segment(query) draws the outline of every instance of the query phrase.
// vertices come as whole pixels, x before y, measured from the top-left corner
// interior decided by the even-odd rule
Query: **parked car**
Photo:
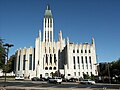
[[[49,83],[57,83],[61,84],[62,80],[62,78],[60,77],[54,77],[49,79]]]
[[[17,76],[16,75],[15,80],[24,80],[24,77],[22,76]]]
[[[69,81],[67,82],[75,82],[79,80],[76,78],[71,78],[67,80]]]
[[[81,80],[80,83],[81,84],[95,84],[95,81],[88,79],[83,79],[85,80]]]
[[[40,78],[36,77],[31,78],[32,81],[40,81]]]

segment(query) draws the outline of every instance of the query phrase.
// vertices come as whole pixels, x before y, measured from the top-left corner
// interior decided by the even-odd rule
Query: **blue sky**
[[[61,29],[63,33],[63,37],[65,38],[69,37],[70,38],[70,42],[79,43],[89,42],[90,44],[93,36],[95,38],[96,46],[96,50],[98,58],[98,62],[104,62],[117,60],[120,56],[120,40],[119,42],[120,36],[120,0],[0,0],[0,37],[5,38],[4,42],[6,43],[10,43],[14,44],[14,47],[10,49],[10,51],[9,55],[10,55],[14,54],[17,49],[31,46],[34,47],[35,43],[35,39],[38,35],[38,31],[40,30],[42,31],[44,13],[46,8],[47,4],[49,4],[51,8],[54,20],[54,37],[55,41],[57,41],[59,32]]]

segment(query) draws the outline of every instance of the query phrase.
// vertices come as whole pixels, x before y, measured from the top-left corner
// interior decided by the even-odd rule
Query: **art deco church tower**
[[[48,5],[46,10],[45,11],[43,22],[43,42],[41,39],[41,32],[40,30],[39,35],[36,39],[35,48],[35,64],[36,62],[35,66],[37,66],[36,70],[36,74],[39,78],[39,76],[44,77],[52,76],[52,73],[54,73],[59,69],[60,63],[61,58],[60,57],[60,51],[62,51],[62,50],[65,46],[65,40],[62,39],[62,34],[61,30],[59,34],[58,41],[56,42],[54,41],[53,34],[53,20],[52,13],[50,9],[50,6]],[[59,65],[57,64],[59,63]]]
[[[43,35],[43,42],[53,42],[53,22],[52,13],[50,9],[50,6],[48,4],[47,9],[45,12],[44,18],[43,31],[44,29],[43,33],[44,37]]]

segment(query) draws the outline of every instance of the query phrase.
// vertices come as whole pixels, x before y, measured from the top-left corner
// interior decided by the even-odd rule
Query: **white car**
[[[54,77],[49,79],[49,83],[57,83],[61,84],[62,80],[62,78],[60,77]]]
[[[95,84],[95,81],[89,79],[85,79],[81,81],[80,80],[80,84]]]
[[[24,80],[24,77],[22,76],[17,76],[16,75],[15,80]]]

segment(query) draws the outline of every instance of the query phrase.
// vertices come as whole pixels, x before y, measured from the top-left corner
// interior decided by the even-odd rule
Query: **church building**
[[[25,78],[28,77],[32,78],[33,77],[43,77],[45,78],[52,77],[53,73],[58,72],[66,78],[72,78],[70,77],[77,78],[83,77],[83,74],[88,74],[90,77],[93,73],[94,76],[98,75],[97,66],[94,64],[98,63],[96,61],[96,53],[95,42],[94,38],[92,38],[91,43],[76,44],[72,43],[69,42],[69,38],[65,39],[64,39],[62,35],[62,31],[59,32],[58,40],[56,43],[54,40],[54,23],[53,16],[49,5],[47,8],[45,11],[43,23],[43,33],[42,35],[40,30],[39,33],[39,34],[35,41],[35,48],[29,47],[31,48],[27,48],[19,49],[16,51],[16,68],[15,72],[16,76],[24,76]]]

